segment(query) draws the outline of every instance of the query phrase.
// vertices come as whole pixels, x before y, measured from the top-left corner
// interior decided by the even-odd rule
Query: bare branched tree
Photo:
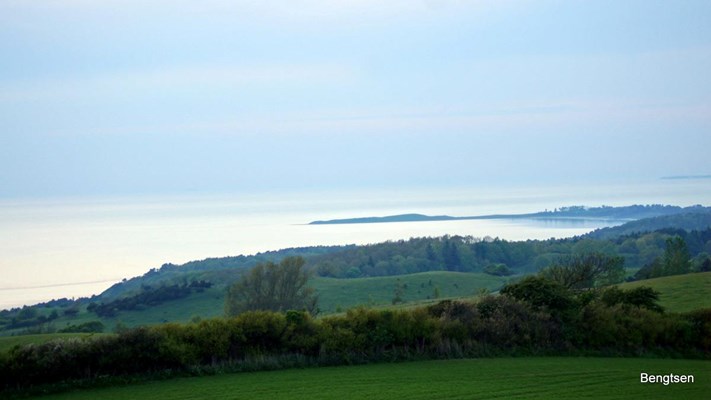
[[[624,277],[624,258],[617,256],[611,256],[599,253],[593,253],[589,254],[577,255],[564,258],[541,271],[542,276],[557,282],[569,289],[582,289],[603,286],[618,283],[622,281]]]

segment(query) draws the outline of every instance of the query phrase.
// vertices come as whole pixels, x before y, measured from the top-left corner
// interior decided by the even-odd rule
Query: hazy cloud
[[[326,83],[342,83],[352,81],[357,74],[353,69],[346,66],[322,64],[324,65],[282,65],[244,66],[217,65],[213,66],[170,66],[159,69],[132,71],[122,71],[92,76],[61,79],[46,79],[0,83],[0,101],[13,102],[35,100],[62,100],[98,96],[110,96],[128,92],[173,91],[183,89],[193,89],[208,90],[232,88],[243,86],[253,86],[253,90],[258,90],[262,86],[271,86],[319,85]]]

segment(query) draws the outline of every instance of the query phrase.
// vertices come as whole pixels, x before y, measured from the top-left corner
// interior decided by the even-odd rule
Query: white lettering
[[[675,383],[694,383],[695,379],[693,375],[678,375],[674,374],[658,375],[651,375],[647,373],[643,372],[640,375],[640,383],[660,383],[665,386]]]

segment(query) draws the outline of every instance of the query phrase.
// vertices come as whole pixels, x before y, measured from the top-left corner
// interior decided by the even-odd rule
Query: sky
[[[550,1],[346,0],[236,1],[0,0],[0,199],[150,194],[244,192],[353,188],[469,186],[651,180],[667,176],[711,174],[711,23],[711,1]]]

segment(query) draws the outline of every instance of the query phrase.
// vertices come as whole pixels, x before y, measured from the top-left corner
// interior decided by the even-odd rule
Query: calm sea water
[[[76,297],[97,294],[121,279],[140,275],[167,262],[178,264],[197,259],[252,253],[289,247],[317,245],[362,244],[424,236],[456,235],[487,236],[516,240],[575,236],[598,228],[619,224],[623,221],[594,221],[477,220],[344,225],[305,225],[314,220],[389,215],[407,213],[462,216],[502,213],[527,213],[571,205],[620,205],[660,203],[681,205],[708,204],[711,197],[711,181],[660,181],[630,185],[568,186],[536,188],[438,189],[398,191],[388,190],[340,192],[278,193],[254,195],[188,196],[157,197],[9,200],[0,203],[0,309],[65,297]]]

